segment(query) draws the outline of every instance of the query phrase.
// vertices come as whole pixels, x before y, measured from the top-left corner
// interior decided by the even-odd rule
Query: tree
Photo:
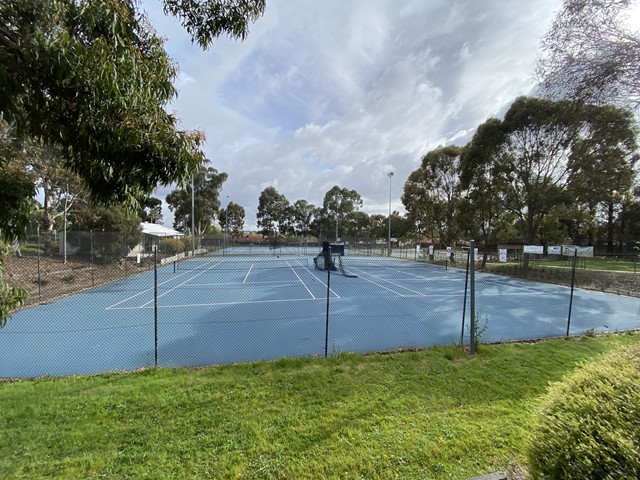
[[[370,216],[370,235],[375,238],[386,238],[388,233],[387,217],[381,214],[374,214]]]
[[[230,201],[226,209],[221,209],[218,216],[221,229],[225,232],[229,232],[234,237],[239,237],[242,233],[244,228],[245,212],[244,208],[240,205]]]
[[[497,158],[502,140],[502,130],[499,119],[489,119],[478,127],[472,139],[465,148],[461,161],[461,187],[468,192],[461,209],[463,220],[466,230],[467,238],[479,236],[485,246],[482,262],[482,268],[486,265],[488,250],[491,242],[499,239],[498,232],[505,231],[500,223],[504,223],[505,211],[502,205],[503,196],[496,178],[497,171],[494,167],[497,163]],[[501,240],[509,240],[507,237]]]
[[[623,224],[621,212],[630,198],[636,174],[634,167],[638,159],[636,137],[637,131],[632,114],[625,110],[611,106],[601,107],[589,105],[583,107],[584,126],[571,156],[570,168],[572,172],[569,187],[580,216],[580,206],[585,214],[588,227],[588,236],[590,244],[594,244],[596,216],[599,209],[606,219],[606,233],[608,252],[613,254],[616,229],[616,225],[619,234]]]
[[[259,196],[259,203],[257,213],[257,224],[264,236],[269,236],[273,233],[286,234],[289,222],[288,214],[289,212],[289,202],[285,196],[277,191],[275,187],[271,186],[264,189]]]
[[[142,221],[157,224],[163,224],[162,206],[162,202],[160,199],[153,197],[147,197],[140,202],[140,206],[139,215]]]
[[[317,208],[303,199],[298,199],[292,206],[291,211],[293,219],[293,225],[295,233],[304,237],[305,237],[309,234],[312,224],[317,213]]]
[[[165,52],[162,39],[157,35],[133,0],[3,0],[0,7],[0,77],[3,87],[0,91],[0,112],[7,119],[16,123],[19,138],[38,137],[48,144],[60,144],[69,167],[85,181],[94,198],[107,202],[126,201],[132,205],[159,186],[185,182],[197,170],[204,157],[200,148],[205,135],[179,129],[177,118],[166,111],[165,106],[177,94],[173,83],[178,70]],[[264,12],[264,0],[165,0],[165,10],[181,18],[185,27],[204,48],[217,36],[226,33],[232,37],[245,38],[248,24]]]
[[[176,0],[163,0],[165,12],[178,17],[181,21],[182,25],[197,43],[203,48],[208,48],[212,43],[214,39],[225,33],[231,37],[243,39],[247,36],[250,23],[257,20],[263,13],[265,8],[265,0],[216,0],[212,1]]]
[[[360,194],[355,190],[350,190],[346,188],[341,188],[336,185],[326,192],[323,202],[323,212],[326,217],[331,220],[335,227],[335,236],[336,240],[340,238],[339,231],[339,225],[340,221],[345,221],[349,215],[359,209],[363,203]]]
[[[223,184],[229,176],[225,172],[219,173],[215,168],[208,166],[210,162],[206,160],[201,165],[197,175],[193,178],[193,182],[188,184],[183,188],[173,190],[166,198],[169,209],[174,212],[174,228],[183,231],[188,231],[197,236],[202,236],[213,223],[220,207],[219,194]],[[192,187],[193,189],[194,209],[193,218],[195,231],[191,232],[192,222]]]
[[[11,247],[3,241],[0,241],[0,329],[5,326],[12,312],[23,305],[29,293],[25,289],[13,286],[4,280],[4,261],[11,251]]]
[[[350,237],[364,237],[369,236],[370,232],[371,222],[370,216],[366,212],[360,211],[355,211],[347,216],[345,223],[346,235]]]
[[[541,47],[542,54],[538,64],[536,75],[541,84],[543,92],[552,98],[566,98],[588,103],[604,104],[613,102],[617,104],[636,108],[640,107],[640,32],[627,21],[629,8],[636,3],[632,0],[564,0],[563,7],[557,16],[550,30],[543,39]]]
[[[393,211],[391,217],[391,237],[398,239],[402,238],[406,238],[410,230],[410,225],[407,219],[403,216],[397,211]]]
[[[33,175],[29,174],[25,168],[27,157],[21,143],[16,139],[13,127],[0,116],[0,241],[5,240],[12,241],[16,238],[24,236],[27,228],[30,224],[35,207],[35,188]]]
[[[460,230],[457,224],[456,217],[461,197],[460,192],[460,161],[462,153],[462,148],[455,146],[447,146],[438,148],[427,153],[422,159],[421,166],[411,174],[405,185],[402,200],[409,213],[409,221],[415,225],[419,222],[428,223],[439,232],[440,242],[450,245],[458,240]]]

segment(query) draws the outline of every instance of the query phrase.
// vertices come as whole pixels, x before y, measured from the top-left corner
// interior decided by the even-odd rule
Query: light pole
[[[192,256],[195,256],[195,206],[194,183],[194,178],[192,174],[191,181],[191,225],[192,247]]]
[[[392,171],[387,174],[389,178],[389,206],[388,227],[388,256],[391,256],[391,180],[394,174]]]
[[[226,251],[226,242],[228,234],[229,216],[229,197],[227,194],[226,198],[227,200],[227,205],[225,213],[225,228],[224,241],[225,245],[224,247]]]
[[[342,197],[338,194],[336,193],[335,199],[336,213],[336,234],[335,232],[336,243],[339,242],[339,233],[338,229],[339,215],[339,209],[341,205],[342,201],[341,203]]]

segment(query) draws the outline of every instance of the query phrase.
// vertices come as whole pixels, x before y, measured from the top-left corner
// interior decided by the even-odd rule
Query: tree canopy
[[[69,168],[83,179],[94,198],[106,202],[125,202],[134,205],[160,185],[183,182],[196,171],[204,158],[201,148],[204,133],[179,129],[176,117],[164,109],[176,93],[173,83],[178,69],[165,52],[163,40],[155,32],[134,0],[4,0],[0,5],[0,111],[6,120],[15,123],[18,138],[38,137],[46,144],[59,144]],[[264,9],[264,0],[165,0],[165,11],[179,17],[187,30],[201,46],[208,47],[214,38],[225,33],[234,38],[245,38],[249,24],[260,16]]]
[[[351,190],[347,188],[342,188],[336,185],[326,192],[323,201],[323,214],[335,224],[336,228],[336,238],[340,238],[340,231],[339,226],[341,221],[346,223],[349,215],[359,209],[364,204],[360,195],[356,190]]]
[[[550,30],[543,39],[536,75],[545,94],[553,98],[569,98],[587,103],[612,103],[637,109],[640,105],[640,31],[637,26],[627,22],[630,7],[637,3],[632,0],[565,0]]]
[[[212,226],[220,208],[219,193],[228,176],[225,172],[219,173],[215,168],[208,166],[210,161],[205,161],[200,167],[198,174],[194,176],[193,181],[188,183],[182,188],[175,189],[165,198],[170,210],[174,211],[174,220],[173,227],[182,231],[188,231],[197,236],[204,234],[210,226]],[[191,232],[192,228],[192,188],[193,190],[194,209],[193,220],[195,231]]]
[[[257,213],[257,224],[262,234],[270,236],[275,233],[286,234],[290,221],[289,215],[290,205],[285,195],[281,194],[275,187],[271,186],[264,189],[259,196],[259,203]]]

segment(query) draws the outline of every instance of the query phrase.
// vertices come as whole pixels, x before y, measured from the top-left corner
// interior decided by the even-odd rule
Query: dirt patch
[[[612,272],[607,271],[583,270],[576,270],[575,286],[579,288],[635,297],[640,297],[640,273]],[[519,266],[492,266],[487,270],[491,273],[501,274],[531,280],[567,286],[571,285],[571,269],[565,269],[538,267],[532,267],[526,276],[523,275]]]
[[[129,276],[138,274],[152,266],[147,265],[141,265],[123,260],[115,264],[97,265],[86,259],[69,257],[66,262],[62,258],[43,255],[39,257],[35,256],[9,257],[5,261],[5,268],[6,278],[11,284],[25,289],[30,293],[25,306],[44,303],[97,286],[107,284]]]

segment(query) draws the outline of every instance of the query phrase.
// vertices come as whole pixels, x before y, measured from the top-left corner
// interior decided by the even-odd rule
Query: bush
[[[552,385],[540,404],[527,453],[531,476],[535,479],[621,479],[640,478],[640,343],[632,346],[619,349],[607,355],[597,362],[585,365],[559,383]]]
[[[174,255],[177,253],[183,253],[185,250],[185,248],[183,240],[179,238],[168,238],[166,239],[162,239],[160,242],[159,250],[161,254],[168,255]]]

